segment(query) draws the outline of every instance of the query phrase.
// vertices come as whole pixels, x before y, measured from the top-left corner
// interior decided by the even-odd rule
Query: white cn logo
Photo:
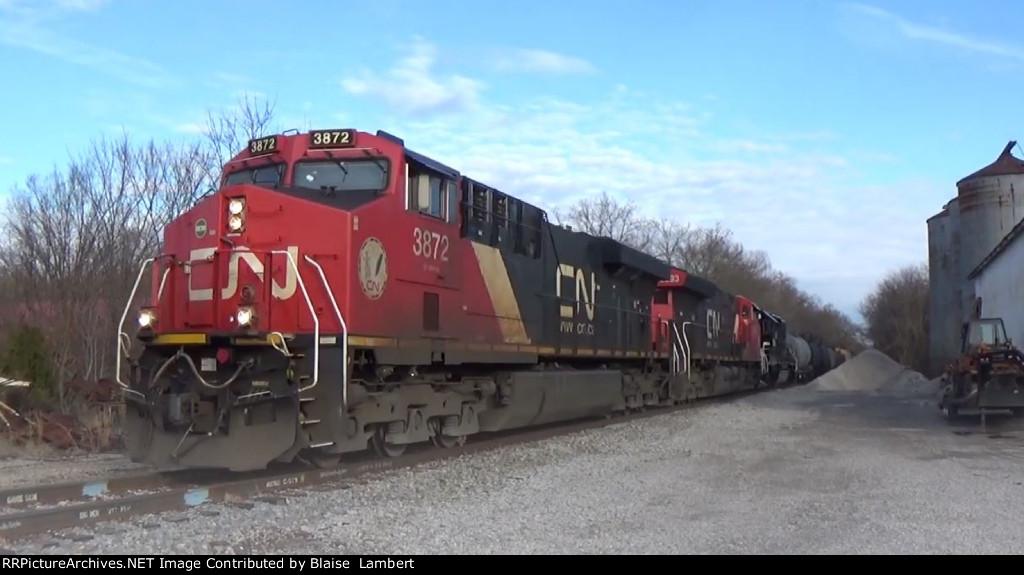
[[[706,315],[707,337],[709,339],[716,339],[719,337],[721,330],[721,324],[722,320],[720,312],[709,308]]]
[[[563,278],[575,279],[575,295],[576,303],[575,308],[571,305],[560,305],[560,314],[562,318],[571,319],[580,311],[581,303],[584,307],[589,320],[593,322],[595,315],[595,308],[596,292],[599,288],[593,272],[590,273],[590,284],[588,289],[586,276],[583,270],[568,264],[560,264],[556,270],[556,296],[561,300]]]
[[[238,246],[231,252],[228,264],[228,275],[227,284],[221,291],[221,299],[231,299],[237,291],[240,263],[244,262],[253,273],[259,277],[261,282],[265,282],[264,273],[264,264],[259,257],[244,246]],[[193,265],[211,262],[217,248],[201,248],[190,251],[190,260],[185,268],[185,272],[188,276],[188,288],[190,301],[208,301],[213,299],[214,288],[193,288],[191,269]],[[286,275],[284,285],[280,285],[272,278],[272,296],[278,299],[287,300],[295,294],[297,286],[297,279],[295,269],[283,254],[273,254],[274,261],[283,263]],[[293,261],[298,262],[298,246],[289,246],[287,249]]]

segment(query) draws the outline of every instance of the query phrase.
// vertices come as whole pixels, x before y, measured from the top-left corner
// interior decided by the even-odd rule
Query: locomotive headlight
[[[139,315],[138,320],[140,328],[147,329],[152,327],[156,322],[156,316],[154,312],[150,310],[142,310]]]
[[[239,233],[243,231],[244,227],[246,206],[246,202],[244,198],[231,198],[228,203],[228,217],[227,224],[229,233]]]
[[[236,313],[236,321],[240,327],[246,327],[250,326],[255,318],[255,310],[251,307],[240,307]]]

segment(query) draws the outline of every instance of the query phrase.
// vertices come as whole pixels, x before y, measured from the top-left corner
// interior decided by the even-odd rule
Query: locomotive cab
[[[117,380],[127,388],[129,450],[135,460],[200,467],[259,468],[275,458],[291,459],[298,444],[334,446],[352,422],[332,416],[350,403],[348,380],[349,333],[361,327],[375,316],[402,321],[403,315],[382,313],[385,291],[395,291],[396,268],[403,262],[388,262],[388,248],[399,242],[411,244],[393,223],[423,214],[430,219],[421,229],[452,227],[454,219],[454,178],[443,175],[451,169],[419,161],[396,138],[347,130],[317,130],[304,134],[270,136],[254,139],[224,166],[220,189],[177,217],[164,230],[164,253],[144,263],[135,284],[138,292],[148,264],[152,264],[149,303],[139,309],[136,336],[144,348],[126,374],[119,362]],[[128,356],[130,338],[125,326],[131,300],[123,315],[118,350]],[[435,246],[427,232],[422,245],[446,256],[448,245]],[[361,297],[362,305],[352,306],[353,297]]]

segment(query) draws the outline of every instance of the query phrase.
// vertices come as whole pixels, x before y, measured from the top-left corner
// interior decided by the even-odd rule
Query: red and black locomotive
[[[381,131],[323,130],[260,138],[225,165],[221,188],[172,222],[165,231],[163,253],[141,266],[136,289],[150,270],[149,306],[126,305],[121,331],[131,310],[136,310],[142,351],[117,368],[127,403],[126,437],[132,459],[157,464],[249,470],[298,457],[324,467],[337,463],[344,454],[373,448],[383,456],[399,456],[409,444],[429,442],[448,447],[474,434],[601,415],[772,385],[792,365],[784,322],[747,299],[726,293],[713,284],[618,242],[552,225],[542,210],[406,148],[402,140]],[[128,357],[130,335],[119,331],[118,350]]]

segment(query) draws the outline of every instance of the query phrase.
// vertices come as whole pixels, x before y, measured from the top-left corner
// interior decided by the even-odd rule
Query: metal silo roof
[[[1024,174],[1024,160],[1019,159],[1011,154],[1011,150],[1018,143],[1015,141],[1010,141],[996,160],[987,166],[961,179],[957,184],[958,185],[965,181],[977,178],[991,176]]]

